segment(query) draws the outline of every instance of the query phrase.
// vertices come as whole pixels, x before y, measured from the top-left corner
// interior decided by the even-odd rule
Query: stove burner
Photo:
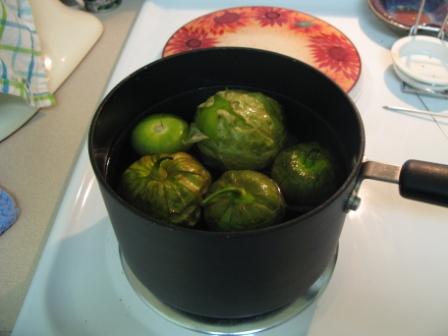
[[[337,250],[333,259],[324,272],[307,291],[304,295],[297,298],[294,302],[287,306],[269,313],[253,317],[240,319],[219,319],[202,317],[184,312],[171,307],[162,302],[157,298],[143,285],[130,268],[120,249],[120,258],[124,272],[131,286],[138,296],[151,308],[167,320],[187,329],[209,335],[252,335],[280,325],[286,322],[301,313],[321,295],[327,286],[335,268],[337,257]]]

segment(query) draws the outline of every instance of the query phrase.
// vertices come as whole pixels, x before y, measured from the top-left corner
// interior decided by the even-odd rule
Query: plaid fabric
[[[44,107],[53,105],[55,102],[53,95],[48,91],[48,78],[44,66],[44,62],[37,33],[35,28],[30,5],[27,0],[0,0],[0,93],[15,95],[23,98],[31,105],[35,107]]]

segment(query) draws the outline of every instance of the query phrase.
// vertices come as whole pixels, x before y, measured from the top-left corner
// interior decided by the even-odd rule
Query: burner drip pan
[[[187,313],[176,309],[162,302],[147,289],[137,278],[128,265],[123,255],[120,250],[120,257],[124,272],[130,284],[139,297],[151,308],[167,320],[177,325],[190,330],[204,334],[213,335],[251,335],[265,331],[285,323],[300,314],[314,302],[323,293],[329,282],[333,273],[336,264],[337,256],[337,251],[331,262],[320,277],[308,290],[304,295],[299,297],[286,307],[268,313],[253,317],[241,319],[222,319],[208,318]]]

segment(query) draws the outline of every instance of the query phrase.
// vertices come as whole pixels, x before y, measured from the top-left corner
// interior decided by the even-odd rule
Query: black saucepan
[[[386,180],[400,179],[401,194],[444,204],[448,203],[448,166],[410,161],[402,169],[373,162],[363,162],[365,139],[361,118],[355,106],[344,92],[323,74],[298,60],[271,52],[244,48],[213,48],[174,56],[156,61],[138,70],[119,83],[101,103],[92,121],[88,141],[90,159],[121,250],[129,266],[142,283],[163,302],[178,309],[202,316],[224,318],[241,318],[269,312],[288,304],[307,289],[321,274],[335,255],[347,208],[355,208],[357,185],[363,176]],[[340,160],[340,187],[326,202],[304,214],[289,213],[287,219],[277,226],[245,232],[229,233],[190,229],[159,223],[126,202],[116,191],[117,177],[134,158],[126,140],[131,128],[143,115],[160,112],[176,113],[190,121],[198,104],[217,91],[224,88],[241,88],[264,92],[279,100],[285,110],[289,130],[300,140],[316,140],[330,147]]]

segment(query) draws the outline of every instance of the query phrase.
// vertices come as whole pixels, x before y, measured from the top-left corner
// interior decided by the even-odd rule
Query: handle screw
[[[361,202],[361,198],[356,195],[357,194],[352,194],[347,201],[345,206],[345,210],[346,212],[351,211],[349,210],[356,211],[359,207]]]

